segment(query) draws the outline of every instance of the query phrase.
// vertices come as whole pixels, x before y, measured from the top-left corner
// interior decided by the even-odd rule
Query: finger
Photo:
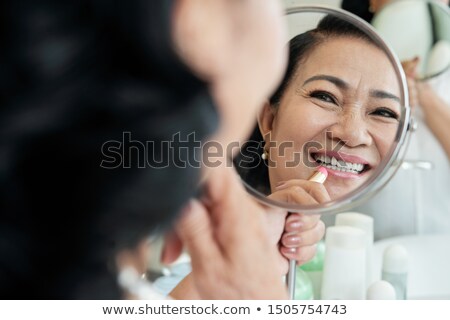
[[[255,242],[264,236],[265,229],[261,228],[265,225],[265,217],[261,213],[265,210],[242,188],[242,183],[235,171],[229,168],[215,168],[211,173],[207,182],[208,190],[206,197],[207,208],[210,213],[211,220],[214,230],[214,237],[220,251],[224,256],[229,255],[246,255],[243,243],[247,246],[250,246],[249,242]],[[216,183],[220,180],[220,184]]]
[[[220,258],[220,252],[215,241],[210,217],[208,212],[200,202],[196,200],[191,200],[182,213],[176,225],[176,231],[185,246],[188,250],[191,257],[193,269],[201,272],[205,269],[207,261],[218,261]]]
[[[174,230],[167,232],[164,236],[164,242],[162,251],[161,256],[161,262],[164,264],[169,264],[174,262],[180,255],[182,251],[183,247],[182,241]]]
[[[299,232],[311,229],[315,227],[318,223],[320,220],[321,216],[317,214],[309,215],[302,214],[296,213],[292,213],[287,217],[285,225],[285,232],[288,233]]]
[[[311,181],[299,179],[292,179],[285,182],[280,182],[275,189],[277,191],[293,187],[294,186],[298,186],[302,188],[307,192],[319,203],[324,203],[331,200],[327,190],[323,184]]]
[[[319,242],[323,238],[325,231],[325,226],[323,222],[319,221],[312,229],[297,233],[285,233],[282,238],[281,241],[282,246],[289,248],[296,247],[300,247],[313,245]]]
[[[282,202],[293,204],[310,205],[315,205],[319,202],[301,186],[297,185],[293,185],[288,187],[278,190],[267,197],[271,199]]]
[[[313,197],[315,199],[320,203],[325,203],[329,201],[331,201],[331,199],[328,192],[323,184],[315,182],[307,181],[309,186],[310,187],[309,192]]]
[[[250,219],[248,216],[253,214],[252,212],[242,215],[241,208],[244,199],[248,198],[248,194],[244,189],[240,179],[234,170],[230,168],[226,168],[218,167],[211,170],[210,174],[205,184],[205,194],[202,201],[209,210],[213,225],[218,228],[225,224],[226,226],[231,225],[240,226],[243,218]],[[226,211],[226,215],[222,214]]]
[[[295,260],[297,261],[297,265],[301,265],[309,261],[315,256],[316,252],[316,246],[318,245],[311,245],[311,246],[292,248],[281,247],[280,250],[285,257],[290,260]]]

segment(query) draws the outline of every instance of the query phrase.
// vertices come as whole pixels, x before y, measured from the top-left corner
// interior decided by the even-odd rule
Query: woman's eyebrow
[[[396,101],[396,102],[400,103],[400,98],[392,94],[385,91],[379,90],[370,90],[370,96],[374,98],[385,99],[391,99]]]
[[[339,78],[330,75],[320,74],[321,75],[316,75],[311,77],[304,81],[303,86],[310,82],[314,81],[323,80],[328,81],[332,83],[341,89],[346,89],[349,87],[348,83]]]
[[[349,84],[343,80],[337,77],[329,75],[321,74],[317,75],[316,75],[309,78],[304,81],[303,86],[310,82],[322,80],[328,81],[332,83],[341,89],[345,89],[344,90],[349,88]],[[395,95],[385,91],[381,90],[372,89],[371,91],[370,89],[370,96],[374,98],[385,99],[390,99],[394,100],[399,103],[400,103],[400,98]]]

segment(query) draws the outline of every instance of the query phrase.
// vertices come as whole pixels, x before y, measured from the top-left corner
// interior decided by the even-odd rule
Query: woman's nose
[[[338,120],[335,124],[328,128],[327,134],[330,139],[337,141],[346,145],[350,147],[367,146],[372,143],[372,138],[369,133],[366,121],[361,113],[359,109],[353,109],[346,112],[339,116]]]

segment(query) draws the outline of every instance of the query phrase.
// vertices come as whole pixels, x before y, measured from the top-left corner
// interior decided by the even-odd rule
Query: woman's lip
[[[342,152],[332,151],[319,151],[317,152],[313,152],[313,154],[320,155],[322,155],[336,158],[337,160],[341,160],[347,162],[359,164],[370,165],[369,161],[359,156],[347,154]]]
[[[366,175],[369,170],[367,170],[363,172],[358,174],[356,173],[340,171],[341,170],[334,170],[330,168],[326,167],[328,174],[329,177],[334,176],[339,178],[352,179],[356,179],[361,178]]]

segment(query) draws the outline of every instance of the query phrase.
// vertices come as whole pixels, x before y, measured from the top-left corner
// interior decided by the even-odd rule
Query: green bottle
[[[300,267],[301,270],[305,272],[308,276],[312,284],[313,290],[313,294],[314,298],[312,299],[320,300],[321,296],[322,273],[323,269],[325,252],[325,245],[324,241],[320,241],[317,245],[316,254],[312,260],[305,264]]]
[[[296,274],[296,279],[294,299],[297,300],[313,300],[314,298],[313,284],[312,284],[311,280],[306,272],[301,269],[301,267],[297,267]]]

